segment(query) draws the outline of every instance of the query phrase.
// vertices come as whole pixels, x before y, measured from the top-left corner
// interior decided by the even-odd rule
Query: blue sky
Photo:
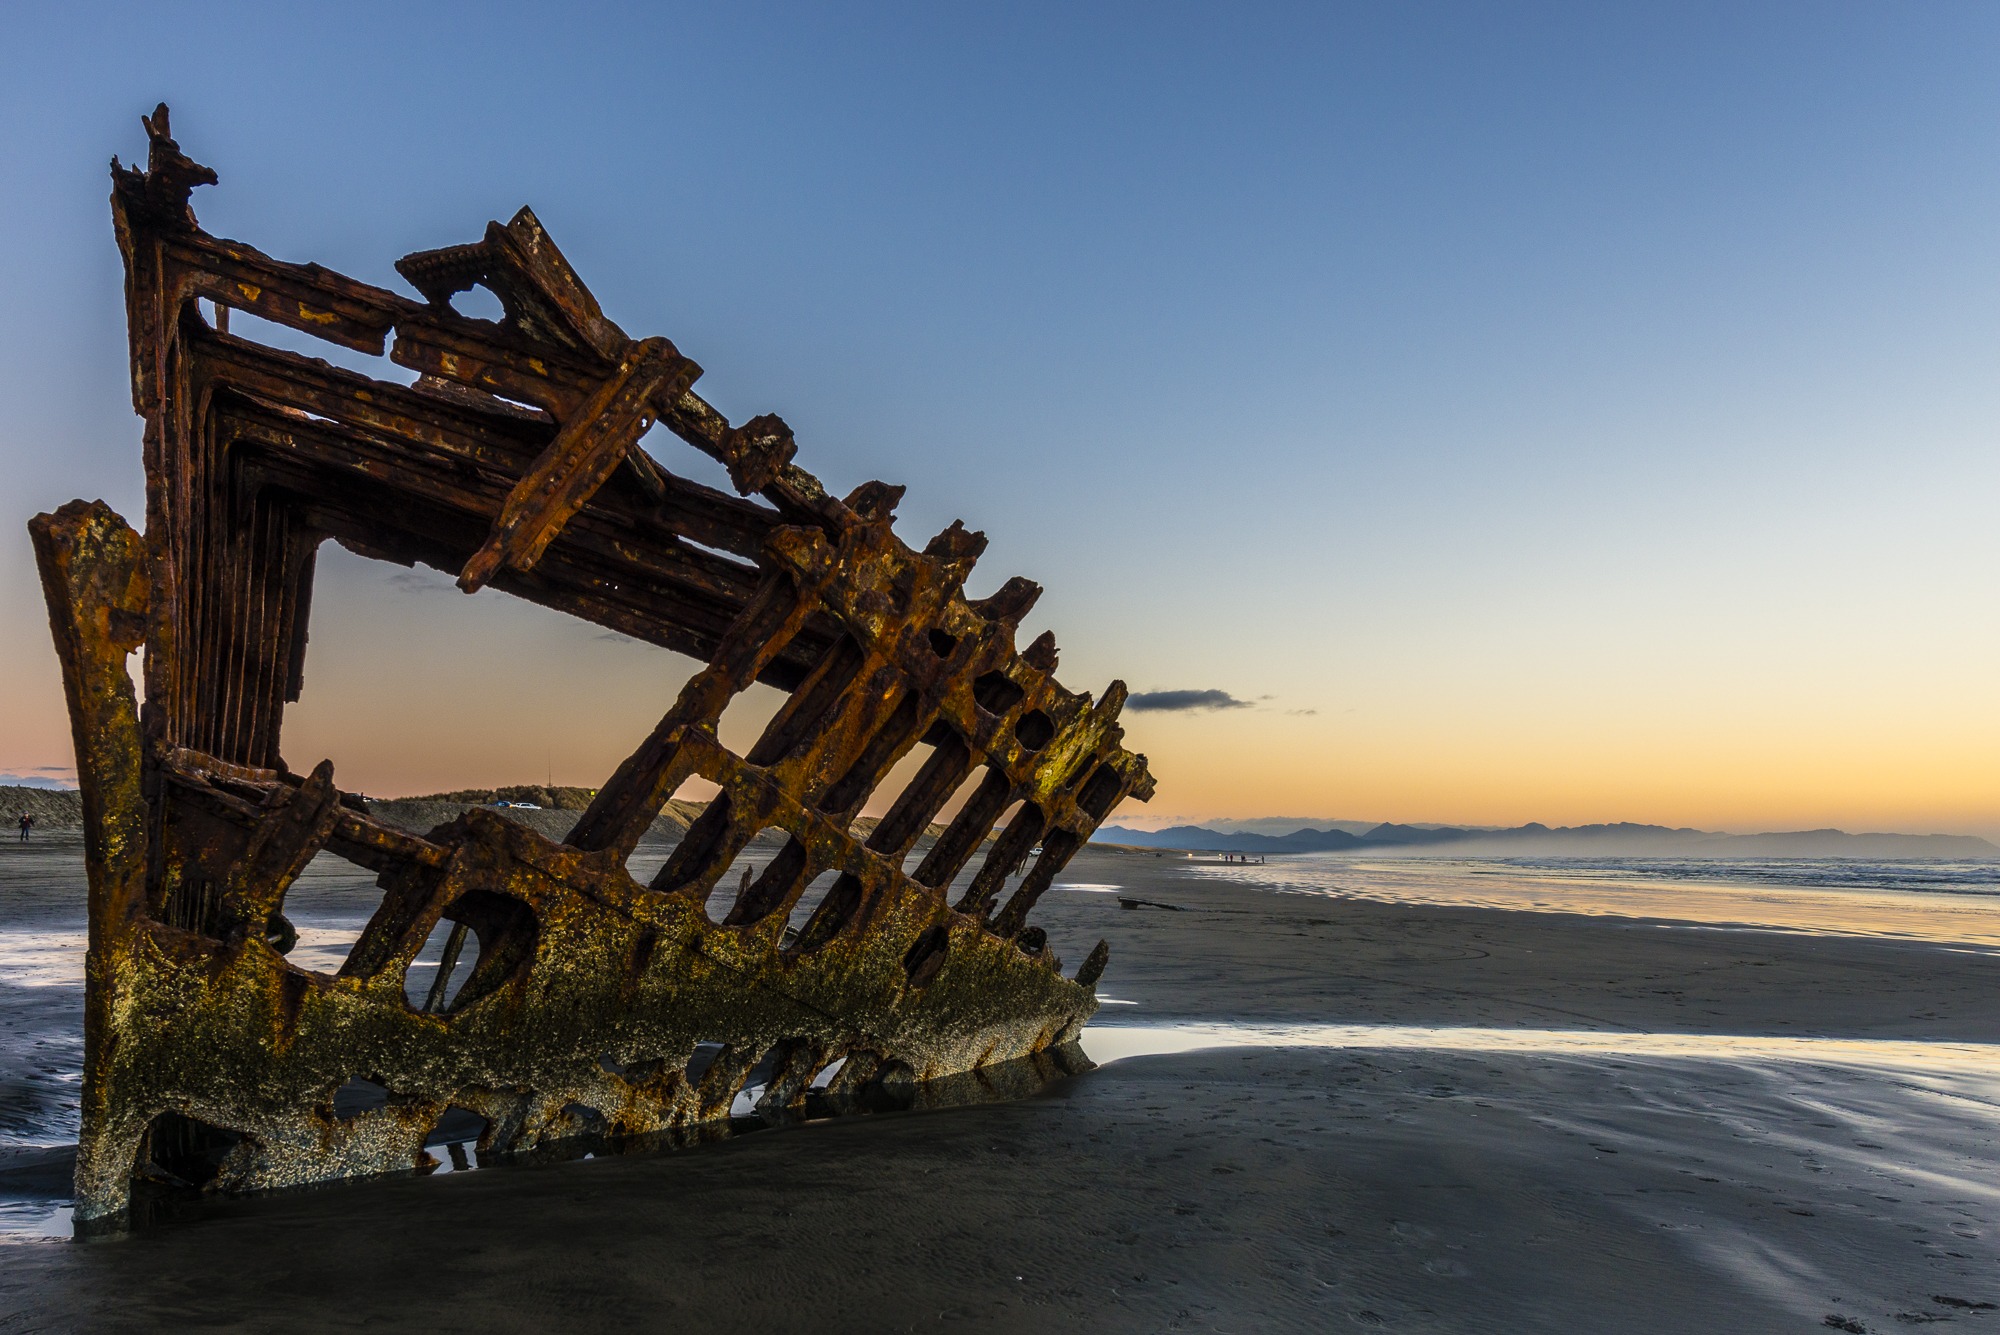
[[[397,255],[464,239],[529,202],[628,331],[667,334],[707,369],[701,389],[735,418],[777,410],[799,431],[802,462],[840,489],[873,476],[910,485],[901,523],[918,540],[960,516],[993,538],[973,591],[1025,572],[1049,586],[1035,622],[1057,630],[1072,687],[1228,691],[1251,709],[1132,714],[1129,731],[1163,778],[1153,816],[1312,814],[1423,820],[1651,820],[1734,828],[1790,824],[2000,831],[2000,705],[1995,704],[2000,298],[2000,9],[1793,4],[565,8],[406,6],[50,6],[6,16],[0,330],[0,612],[26,631],[0,648],[0,770],[62,763],[66,739],[22,521],[75,495],[102,496],[137,520],[141,488],[104,164],[144,152],[136,116],[165,98],[183,146],[222,175],[195,203],[210,230],[392,286]],[[501,768],[595,783],[670,699],[674,670],[490,594],[454,610],[358,560],[329,560],[296,736],[373,789],[506,780]],[[515,754],[444,744],[511,700],[576,691],[611,703]],[[517,648],[478,693],[425,693],[452,660],[442,626]],[[419,765],[366,715],[413,698],[440,730]]]

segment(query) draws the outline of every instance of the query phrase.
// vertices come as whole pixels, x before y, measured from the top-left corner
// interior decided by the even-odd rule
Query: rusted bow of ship
[[[664,337],[633,339],[610,321],[528,209],[473,241],[402,258],[413,298],[205,234],[188,202],[216,174],[181,153],[162,106],[148,119],[146,169],[113,168],[112,216],[123,255],[135,407],[143,417],[147,504],[143,535],[101,502],[73,502],[31,523],[74,728],[90,884],[84,1081],[75,1216],[84,1231],[125,1222],[135,1181],[239,1192],[420,1168],[448,1110],[476,1116],[481,1155],[529,1154],[582,1136],[661,1137],[720,1124],[755,1069],[766,1110],[795,1108],[833,1062],[839,1073],[813,1098],[831,1108],[1063,1047],[1094,1012],[1103,943],[1068,976],[1030,918],[1038,898],[1117,802],[1153,791],[1145,759],[1122,748],[1120,682],[1094,700],[1058,684],[1053,637],[1014,645],[1039,586],[1017,577],[978,601],[961,591],[985,538],[957,523],[914,550],[891,527],[901,488],[872,482],[837,500],[796,462],[792,431],[775,415],[732,424],[693,391],[701,369]],[[300,774],[281,755],[283,711],[302,691],[316,551],[328,539],[371,559],[450,570],[468,593],[490,586],[703,662],[559,844],[492,811],[476,810],[420,836],[373,818],[324,760]],[[286,890],[321,849],[378,872],[381,902],[336,974],[294,965]],[[626,860],[677,788],[696,776],[718,788],[649,885],[633,880]],[[371,378],[231,333],[232,310],[392,362],[415,379]],[[743,755],[720,744],[715,724],[734,696],[761,681],[787,696]],[[679,477],[640,446],[649,431],[720,461],[737,495]],[[412,1001],[411,963],[442,922],[451,934],[437,984]],[[777,852],[710,910],[710,892],[759,834]],[[892,767],[915,751],[922,762],[875,822],[857,820]],[[381,1107],[341,1116],[334,1094],[358,1077],[387,1091]],[[478,285],[499,299],[499,321],[460,315],[452,299]],[[796,933],[784,929],[807,884],[831,873],[832,887]],[[143,708],[126,664],[143,652]]]

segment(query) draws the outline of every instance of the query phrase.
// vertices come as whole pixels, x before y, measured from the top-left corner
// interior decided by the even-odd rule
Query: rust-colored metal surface
[[[1022,578],[975,602],[961,588],[985,540],[956,523],[916,551],[891,530],[899,488],[872,482],[837,500],[796,463],[791,430],[771,415],[733,426],[691,390],[700,369],[664,338],[632,339],[611,322],[527,209],[473,241],[399,261],[419,300],[204,234],[188,202],[216,176],[179,151],[163,106],[150,119],[147,169],[113,168],[113,216],[124,257],[135,405],[144,420],[148,507],[143,537],[101,503],[74,502],[31,523],[67,690],[85,807],[90,894],[86,1051],[75,1217],[85,1230],[125,1220],[136,1180],[235,1192],[429,1167],[426,1143],[453,1108],[481,1118],[480,1155],[532,1154],[586,1135],[657,1140],[718,1125],[756,1069],[766,1112],[798,1107],[816,1074],[845,1059],[822,1100],[836,1108],[1021,1057],[1059,1052],[1093,1012],[1103,944],[1068,978],[1028,917],[1054,877],[1120,799],[1152,793],[1144,758],[1120,747],[1120,682],[1094,701],[1058,685],[1050,636],[1017,651],[1013,636],[1040,589]],[[335,785],[331,761],[297,774],[281,755],[283,709],[301,691],[315,553],[327,538],[369,557],[454,571],[467,592],[491,586],[705,662],[560,843],[482,809],[419,836],[384,823]],[[381,904],[336,975],[292,964],[286,890],[322,848],[379,872]],[[364,376],[229,333],[232,308],[416,371],[413,385]],[[674,791],[695,775],[720,787],[648,886],[631,878],[626,859]],[[759,739],[740,757],[716,739],[718,716],[753,681],[790,693]],[[725,466],[739,496],[678,477],[639,447],[655,423]],[[709,895],[755,835],[784,842],[714,921]],[[873,827],[856,818],[894,764],[919,747],[928,757]],[[411,1000],[411,964],[440,922],[455,924],[437,986]],[[358,1077],[387,1091],[382,1106],[344,1116],[335,1094]],[[498,322],[459,315],[450,299],[479,284],[503,303]],[[802,929],[785,927],[809,881],[837,877]],[[137,707],[126,656],[143,647],[145,704]],[[966,787],[972,792],[940,832],[930,822]]]

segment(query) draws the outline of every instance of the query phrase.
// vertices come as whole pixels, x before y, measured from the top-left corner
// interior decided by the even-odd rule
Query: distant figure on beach
[[[29,813],[23,812],[18,816],[19,842],[29,842],[30,832],[34,822],[34,817]]]

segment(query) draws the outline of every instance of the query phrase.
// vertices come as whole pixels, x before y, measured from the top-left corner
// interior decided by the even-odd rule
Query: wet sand
[[[1125,911],[1113,891],[1054,890],[1036,916],[1072,966],[1100,935],[1113,943],[1100,1024],[1263,1026],[1253,1045],[1125,1057],[1015,1104],[841,1119],[676,1153],[389,1181],[223,1204],[198,1221],[93,1244],[0,1242],[0,1329],[426,1329],[996,1330],[1891,1331],[1934,1322],[2000,1330],[2000,1172],[2000,1069],[1962,1045],[1947,1062],[1925,1043],[2000,1044],[2000,958],[1965,947],[1598,916],[1390,904],[1274,893],[1151,856],[1089,850],[1065,879],[1185,908]],[[0,1135],[18,1184],[35,1176],[27,1136],[58,1124],[67,1050],[50,1038],[78,996],[46,958],[0,967]],[[80,884],[0,857],[0,931],[80,928]],[[1539,1050],[1470,1050],[1463,1035],[1413,1047],[1408,1025],[1535,1032]],[[1272,1046],[1333,1025],[1399,1025],[1395,1047]],[[1750,1051],[1723,1040],[1738,1035],[1874,1039],[1869,1060],[1776,1040]],[[1618,1035],[1715,1035],[1712,1055],[1682,1055]],[[1098,1053],[1176,1047],[1167,1033],[1098,1035]],[[334,877],[298,901],[334,921],[343,889]],[[1562,1030],[1592,1033],[1594,1049],[1563,1050]]]

